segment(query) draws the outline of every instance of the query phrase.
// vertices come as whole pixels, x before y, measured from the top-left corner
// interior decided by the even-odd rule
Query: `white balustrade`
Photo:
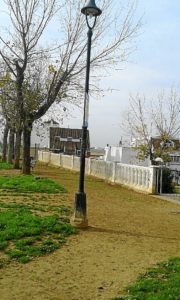
[[[106,162],[101,160],[86,158],[86,162],[85,171],[87,175],[91,175],[112,182],[126,186],[135,190],[144,192],[149,193],[155,193],[156,177],[157,167],[147,167],[111,162]],[[77,171],[79,171],[80,167],[80,158],[76,156],[65,155],[61,154],[49,153],[51,152],[38,151],[38,160],[47,163],[54,165],[59,166]]]

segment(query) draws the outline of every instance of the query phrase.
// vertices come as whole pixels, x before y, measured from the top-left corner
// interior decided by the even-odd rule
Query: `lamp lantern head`
[[[81,11],[84,15],[88,16],[95,17],[99,16],[102,12],[101,9],[96,6],[95,1],[96,0],[90,0],[88,4],[81,9]]]

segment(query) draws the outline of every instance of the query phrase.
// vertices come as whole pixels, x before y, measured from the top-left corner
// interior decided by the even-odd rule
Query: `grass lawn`
[[[5,162],[0,162],[0,169],[8,169],[6,170],[11,169],[13,168],[13,165]]]
[[[20,176],[4,176],[0,177],[0,189],[6,190],[12,190],[18,192],[32,192],[47,193],[52,194],[50,193],[56,194],[54,193],[66,192],[65,188],[60,185],[52,180],[45,178],[36,177],[31,175],[22,176],[24,175]]]
[[[155,267],[151,269],[146,273],[138,278],[137,282],[127,288],[128,294],[127,296],[114,298],[114,300],[180,300],[180,258],[173,258],[166,262],[160,263]]]
[[[175,186],[175,193],[180,194],[180,186]]]
[[[36,257],[49,253],[60,247],[62,243],[64,243],[67,236],[71,234],[75,233],[75,229],[70,225],[68,216],[71,212],[70,208],[63,204],[63,195],[66,191],[64,187],[50,179],[31,176],[4,176],[0,178],[1,199],[0,202],[0,268],[14,260],[23,263],[25,263]]]
[[[0,211],[0,251],[4,253],[7,257],[6,259],[0,261],[0,268],[6,263],[13,259],[17,260],[18,262],[25,263],[35,257],[45,255],[43,254],[51,252],[60,247],[60,245],[64,242],[66,237],[71,234],[75,233],[75,231],[65,218],[60,218],[56,215],[43,216],[39,216],[33,213],[27,208],[17,208],[16,209],[14,205],[13,209],[8,209]]]
[[[167,276],[167,272],[174,277],[179,272],[167,270],[165,273],[167,263],[163,266],[156,266],[162,271],[157,276],[147,273],[141,277],[140,281],[158,282],[154,289],[151,283],[149,290],[145,287],[145,282],[140,292],[134,292],[128,287],[129,293],[123,290],[128,284],[137,278],[137,274],[143,274],[149,267],[162,260],[166,261],[171,257],[179,256],[180,237],[179,208],[178,204],[160,200],[148,195],[141,194],[124,188],[120,186],[107,183],[102,180],[87,176],[85,178],[85,190],[87,194],[89,228],[78,235],[70,238],[66,247],[62,246],[63,241],[69,240],[68,235],[74,232],[69,223],[69,218],[72,212],[72,204],[74,200],[74,195],[78,187],[79,174],[62,168],[54,168],[45,164],[37,164],[32,174],[42,178],[50,178],[66,188],[67,193],[63,192],[56,193],[18,192],[14,189],[2,189],[0,199],[1,227],[0,232],[5,232],[1,238],[0,263],[2,267],[0,285],[2,299],[39,299],[46,297],[53,299],[58,295],[63,299],[108,299],[124,297],[130,297],[135,300],[140,294],[144,299],[153,300],[156,295],[160,297],[160,284],[165,284],[164,290],[169,296],[165,295],[165,300],[176,300],[177,283],[170,289],[170,281],[176,282],[173,277]],[[5,171],[1,170],[0,174],[18,176],[19,172],[12,170]],[[26,266],[16,266],[20,262],[26,262],[31,259],[35,260]],[[46,254],[60,247],[52,256]],[[39,255],[45,256],[37,259]]]

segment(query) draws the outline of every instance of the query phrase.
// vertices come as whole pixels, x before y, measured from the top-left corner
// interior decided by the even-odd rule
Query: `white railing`
[[[157,167],[146,167],[133,165],[129,165],[120,163],[112,162],[107,162],[90,158],[86,158],[86,162],[85,171],[87,175],[91,175],[108,181],[114,183],[120,184],[135,190],[144,192],[154,194],[156,190],[156,177]],[[42,151],[38,151],[38,160],[42,162],[47,163],[69,169],[79,171],[80,165],[80,158],[76,156],[65,155]]]

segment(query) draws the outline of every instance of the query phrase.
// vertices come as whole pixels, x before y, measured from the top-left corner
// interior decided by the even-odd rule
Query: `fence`
[[[120,184],[135,190],[140,191],[151,194],[156,194],[156,174],[158,169],[157,166],[146,167],[133,165],[129,165],[120,163],[112,162],[107,162],[90,158],[86,158],[86,166],[85,171],[87,175],[91,175],[108,181],[114,183]],[[42,162],[69,169],[79,171],[80,165],[80,161],[79,157],[60,154],[51,153],[51,152],[38,151],[38,161]]]

